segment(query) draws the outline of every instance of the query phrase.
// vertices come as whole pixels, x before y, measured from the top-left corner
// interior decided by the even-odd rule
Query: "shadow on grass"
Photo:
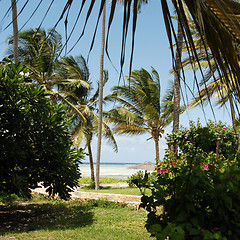
[[[48,229],[48,230],[65,229],[71,229],[79,227],[83,227],[87,225],[91,225],[93,222],[93,214],[90,208],[86,203],[79,201],[71,201],[67,202],[61,201],[47,201],[43,203],[35,203],[29,202],[16,204],[11,206],[5,205],[0,205],[0,235],[5,235],[6,233],[17,232],[23,232]]]

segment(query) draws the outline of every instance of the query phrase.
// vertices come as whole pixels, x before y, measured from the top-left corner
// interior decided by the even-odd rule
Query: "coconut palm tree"
[[[31,29],[24,31],[19,32],[19,45],[18,49],[19,57],[20,61],[24,63],[31,73],[31,76],[35,83],[43,85],[47,88],[46,89],[50,90],[54,84],[55,78],[55,68],[57,60],[59,56],[59,52],[62,45],[61,42],[61,36],[55,30],[50,30],[47,32],[43,29]],[[12,52],[12,47],[9,50],[9,57],[11,58],[13,57]],[[11,37],[9,40],[9,45],[13,45],[13,40]]]
[[[161,100],[160,83],[160,79],[157,72],[153,67],[151,73],[142,68],[142,69],[133,71],[130,77],[128,77],[129,85],[127,86],[117,86],[113,88],[113,93],[105,98],[111,101],[116,101],[116,104],[120,104],[107,113],[107,120],[114,125],[114,132],[118,134],[138,135],[145,133],[149,133],[155,144],[156,157],[156,161],[159,162],[159,140],[164,132],[164,128],[172,122],[173,118],[173,83],[169,88],[165,96]]]
[[[100,69],[99,88],[99,102],[98,100],[99,105],[98,110],[99,114],[98,125],[98,135],[97,150],[96,169],[96,180],[95,189],[98,190],[99,190],[100,186],[99,187],[100,168],[100,162],[101,150],[102,130],[102,117],[103,93],[103,81],[104,63],[104,59],[105,39],[105,28],[106,8],[106,2],[105,2],[103,7],[102,26],[102,31],[101,46],[100,65]]]
[[[85,143],[85,148],[87,148],[89,157],[91,172],[91,180],[93,184],[95,180],[94,177],[93,156],[92,155],[92,149],[91,145],[94,134],[97,134],[99,126],[98,124],[99,120],[98,104],[99,100],[99,87],[94,94],[91,94],[93,89],[92,90],[91,83],[89,77],[89,70],[85,60],[82,56],[75,57],[69,56],[71,57],[65,57],[60,59],[58,66],[58,76],[59,80],[57,81],[58,91],[60,95],[65,99],[63,100],[69,102],[67,109],[69,118],[71,120],[72,132],[72,137],[77,148],[80,144]],[[116,152],[117,150],[117,145],[112,132],[109,126],[103,121],[101,126],[103,135],[109,142],[113,147]],[[103,71],[103,86],[105,85],[108,79],[108,75],[107,71]],[[81,121],[83,117],[86,121]],[[74,107],[73,109],[72,104]],[[81,114],[80,116],[79,111]]]
[[[170,7],[174,6],[180,22],[184,29],[184,39],[188,39],[189,45],[194,55],[198,55],[194,46],[188,21],[184,9],[183,4],[186,4],[195,25],[204,41],[210,48],[218,65],[219,69],[225,77],[227,82],[231,80],[227,77],[227,69],[232,69],[232,71],[236,80],[233,87],[236,88],[238,99],[240,99],[240,74],[239,57],[236,48],[240,39],[240,5],[239,0],[197,0],[193,1],[185,0],[175,0],[169,1],[165,0],[161,0],[163,14],[165,22],[166,28],[172,51],[174,47],[174,43],[172,39],[172,32],[174,32],[174,24],[172,23]],[[124,62],[125,43],[129,28],[129,22],[132,21],[132,27],[133,31],[132,38],[132,50],[134,47],[134,36],[136,31],[138,7],[134,7],[132,12],[130,10],[131,4],[137,5],[142,0],[124,0],[123,23],[122,53],[121,64],[121,68]],[[111,8],[108,20],[108,33],[111,28],[118,0],[111,0]],[[86,11],[80,11],[79,14],[83,14],[87,11],[87,16],[83,26],[87,24],[89,17],[94,11],[92,11],[95,5],[99,3],[98,1],[92,1],[86,9]],[[75,0],[71,0],[63,4],[63,9],[57,25],[65,14],[67,19],[69,15],[68,12]],[[102,7],[106,0],[102,0],[100,5],[99,18],[104,8]],[[134,16],[131,18],[131,14]],[[130,61],[132,62],[132,57]]]

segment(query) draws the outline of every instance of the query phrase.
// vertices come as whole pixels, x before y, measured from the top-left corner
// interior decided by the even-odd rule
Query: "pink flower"
[[[202,229],[201,228],[200,233],[204,233],[205,231],[206,230]]]
[[[219,229],[218,227],[214,227],[216,228],[212,229],[212,232],[215,233],[220,230]]]
[[[204,165],[203,168],[205,170],[209,170],[209,169],[208,165]]]

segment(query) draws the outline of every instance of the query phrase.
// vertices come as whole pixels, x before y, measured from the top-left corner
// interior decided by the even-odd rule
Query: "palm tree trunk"
[[[232,95],[233,94],[229,93],[229,100],[231,112],[232,124],[234,127],[235,115],[234,105],[233,102]]]
[[[154,138],[155,144],[156,158],[156,162],[158,165],[159,162],[159,158],[160,160],[159,155],[159,140]]]
[[[89,160],[90,164],[91,176],[91,183],[93,184],[95,182],[94,169],[93,158],[92,153],[91,146],[89,143],[88,148]]]
[[[238,143],[238,152],[240,152],[240,135],[238,131],[236,130],[235,115],[234,105],[233,102],[232,95],[233,94],[229,93],[229,100],[231,112],[232,124],[234,130],[236,135],[237,135]]]
[[[16,0],[11,0],[12,14],[13,30],[13,48],[14,60],[16,64],[19,62],[18,49],[18,31],[17,14],[17,9]]]
[[[102,32],[101,47],[100,66],[100,70],[99,89],[99,111],[98,130],[98,137],[97,150],[96,169],[96,180],[95,189],[98,190],[99,190],[99,184],[100,166],[100,162],[101,148],[102,130],[102,110],[103,92],[103,77],[104,61],[104,57],[105,39],[105,24],[106,6],[106,2],[105,2],[103,10],[102,27]]]
[[[183,41],[183,34],[181,26],[180,21],[178,21],[178,27],[177,42],[177,46],[175,56],[175,64],[174,83],[174,104],[173,123],[173,132],[175,132],[179,130],[179,126],[180,106],[180,80],[181,64],[181,60]],[[178,146],[176,145],[173,146],[173,151],[176,156],[177,154],[177,152]]]

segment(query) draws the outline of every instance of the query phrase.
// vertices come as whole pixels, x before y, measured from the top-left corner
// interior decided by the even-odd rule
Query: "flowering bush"
[[[219,123],[215,123],[209,120],[204,128],[199,121],[196,124],[192,121],[190,121],[190,128],[182,128],[178,131],[170,134],[166,138],[169,145],[177,144],[179,147],[180,153],[189,153],[197,149],[207,153],[213,152],[216,153],[217,141],[219,141],[219,154],[224,156],[226,159],[230,160],[234,159],[237,151],[238,145],[238,141],[236,137],[235,133],[232,127],[228,127],[220,121]]]
[[[149,212],[146,227],[149,232],[158,239],[165,239],[167,238],[180,240],[185,239],[240,239],[240,180],[239,155],[228,147],[236,143],[220,143],[225,147],[218,158],[214,150],[214,135],[219,130],[209,128],[200,131],[196,137],[198,130],[192,125],[191,134],[186,132],[185,145],[183,141],[179,147],[181,151],[180,155],[175,157],[172,153],[167,152],[162,163],[158,165],[156,172],[157,176],[153,186],[145,186],[151,189],[151,196],[143,196],[141,206]],[[203,140],[206,135],[211,136],[211,141],[207,138],[208,146]],[[175,134],[175,140],[180,141],[176,136],[183,138],[181,131],[179,135]],[[225,157],[231,155],[231,161]],[[219,131],[230,131],[227,128]],[[189,142],[189,136],[193,136]],[[202,136],[202,131],[206,134]]]

